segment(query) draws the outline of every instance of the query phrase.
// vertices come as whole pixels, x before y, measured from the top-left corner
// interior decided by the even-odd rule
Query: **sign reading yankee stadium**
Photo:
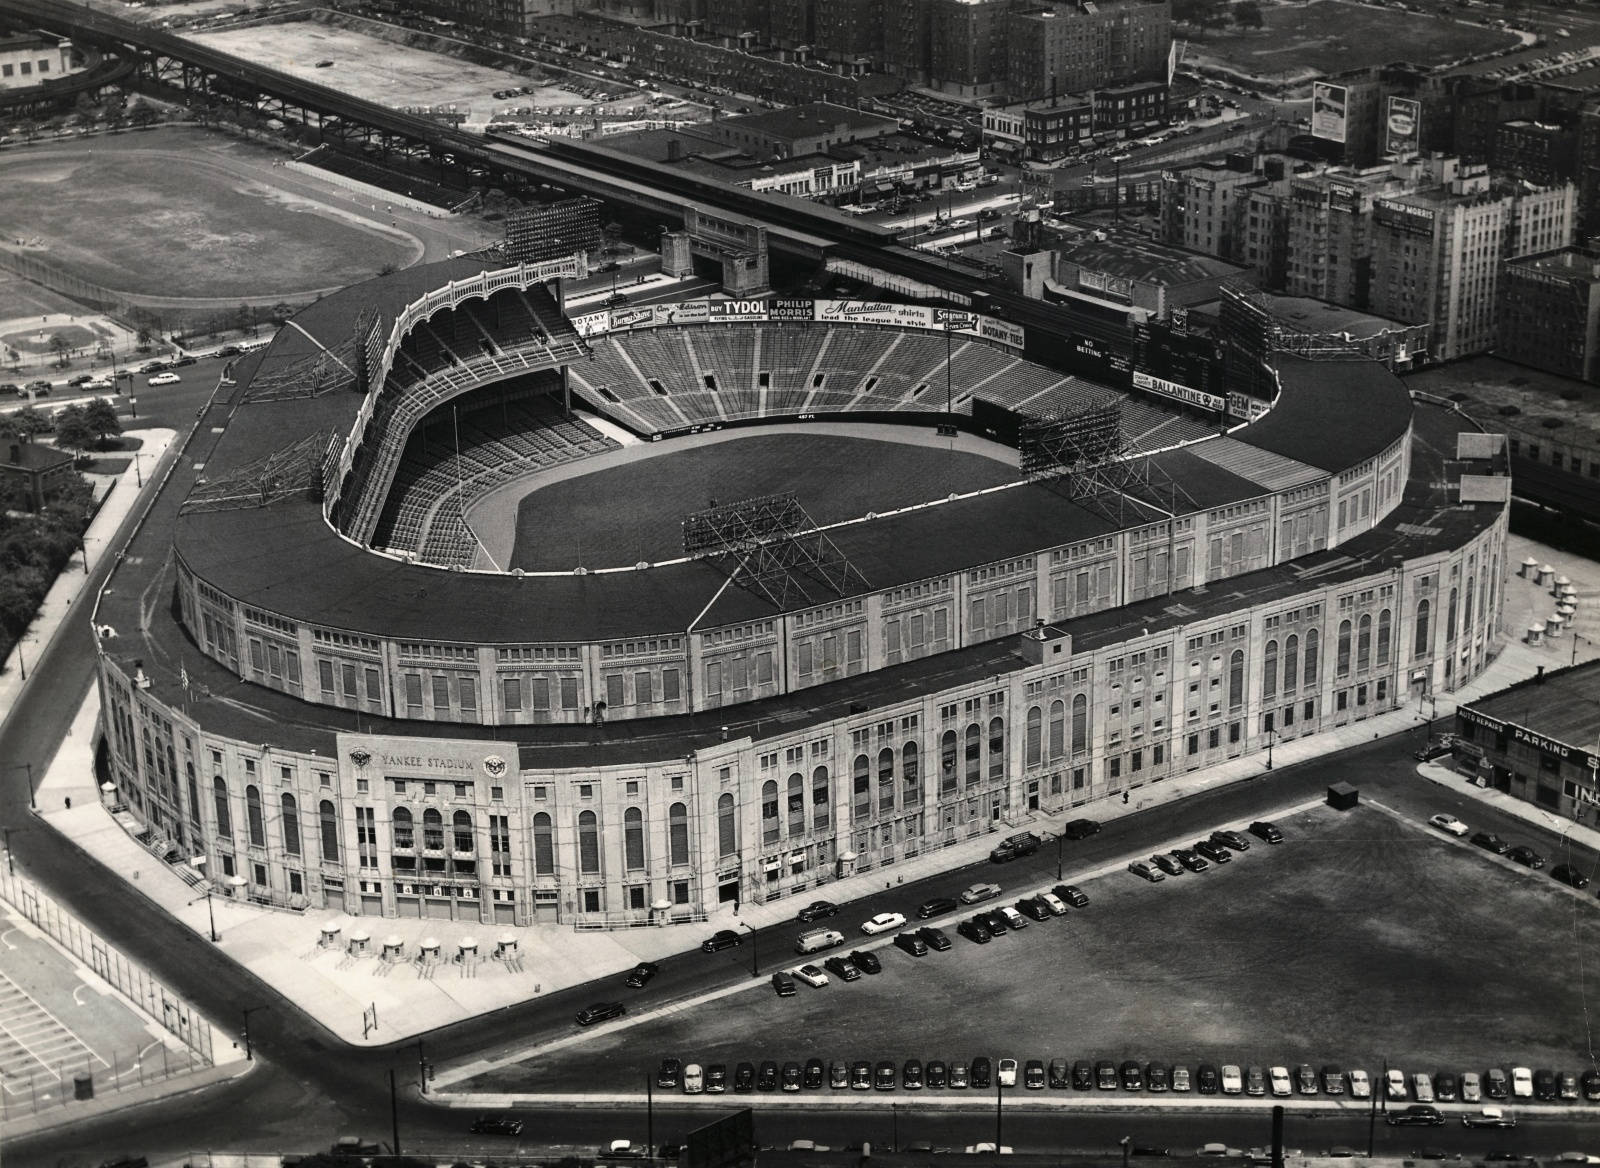
[[[435,778],[453,782],[466,781],[481,775],[498,780],[517,768],[518,750],[516,744],[490,741],[458,743],[435,739],[346,734],[338,735],[340,756],[347,768],[353,768],[363,777]]]

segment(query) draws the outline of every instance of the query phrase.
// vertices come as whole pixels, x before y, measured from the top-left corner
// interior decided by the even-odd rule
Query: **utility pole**
[[[418,1079],[420,1093],[424,1096],[428,1094],[428,1069],[425,1057],[423,1042],[420,1038],[417,1042],[418,1054]]]
[[[394,1068],[390,1068],[388,1073],[390,1093],[393,1154],[397,1158],[403,1155],[400,1142],[398,1119],[396,1076]]]
[[[1002,1103],[1003,1095],[1003,1090],[997,1073],[995,1079],[996,1092],[995,1141],[995,1151],[998,1156],[1003,1145]]]
[[[654,1080],[652,1075],[647,1071],[645,1075],[647,1102],[647,1130],[646,1153],[647,1157],[654,1156],[653,1119],[653,1092]]]

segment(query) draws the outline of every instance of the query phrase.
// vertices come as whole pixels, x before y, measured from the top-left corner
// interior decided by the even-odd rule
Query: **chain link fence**
[[[124,998],[180,1042],[178,1046],[154,1039],[141,1048],[98,1054],[85,1050],[83,1054],[59,1060],[41,1060],[43,1069],[32,1072],[0,1072],[0,1117],[25,1115],[93,1096],[96,1091],[125,1091],[173,1076],[209,1068],[214,1064],[212,1027],[189,1003],[105,941],[29,880],[0,866],[0,897],[69,953],[115,988]]]

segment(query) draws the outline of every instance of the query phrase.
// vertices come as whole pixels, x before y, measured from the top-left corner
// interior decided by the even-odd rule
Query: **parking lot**
[[[1089,905],[979,945],[955,934],[959,914],[935,919],[954,941],[951,950],[915,957],[893,946],[892,935],[865,938],[847,909],[826,923],[846,933],[846,948],[877,944],[883,972],[778,998],[767,981],[781,955],[765,954],[750,991],[674,1010],[486,1074],[461,1087],[471,1091],[562,1090],[573,1083],[633,1090],[665,1055],[703,1064],[774,1061],[1014,1058],[1265,1065],[1310,1063],[1380,1071],[1385,1062],[1412,1071],[1465,1071],[1517,1064],[1580,1071],[1588,1039],[1582,980],[1573,974],[1581,952],[1594,953],[1600,907],[1592,897],[1426,825],[1368,805],[1343,813],[1319,806],[1277,821],[1286,839],[1275,848],[1259,841],[1228,863],[1149,884],[1126,871],[1127,857],[1101,874],[1065,873],[1089,895]],[[1003,905],[1034,888],[1006,887],[1008,867],[996,864],[991,878],[1004,889]],[[638,1017],[650,1001],[618,985],[613,993]],[[730,967],[749,966],[748,947],[725,952]],[[781,954],[784,970],[803,964],[792,951]]]

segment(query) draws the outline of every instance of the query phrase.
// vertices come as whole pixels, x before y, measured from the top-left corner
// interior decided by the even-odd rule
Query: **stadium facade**
[[[1038,409],[1078,415],[1117,396],[1026,361],[1027,337],[1015,324],[910,305],[738,300],[568,315],[551,278],[578,273],[561,264],[493,270],[470,256],[389,276],[322,299],[232,372],[164,484],[153,514],[108,582],[95,611],[107,778],[154,848],[177,864],[204,854],[207,872],[264,904],[516,924],[558,919],[589,927],[699,920],[725,903],[791,896],[1044,813],[1076,807],[1451,690],[1483,669],[1499,634],[1507,507],[1494,445],[1451,409],[1418,403],[1380,363],[1271,354],[1272,401],[1230,403],[1207,422],[1130,399],[1143,451],[1113,467],[947,497],[831,527],[766,545],[714,542],[715,515],[700,516],[698,555],[555,571],[495,570],[468,521],[471,499],[580,459],[628,452],[555,404],[567,393],[652,444],[709,428],[856,417],[973,431]],[[503,427],[463,440],[463,408]]]

